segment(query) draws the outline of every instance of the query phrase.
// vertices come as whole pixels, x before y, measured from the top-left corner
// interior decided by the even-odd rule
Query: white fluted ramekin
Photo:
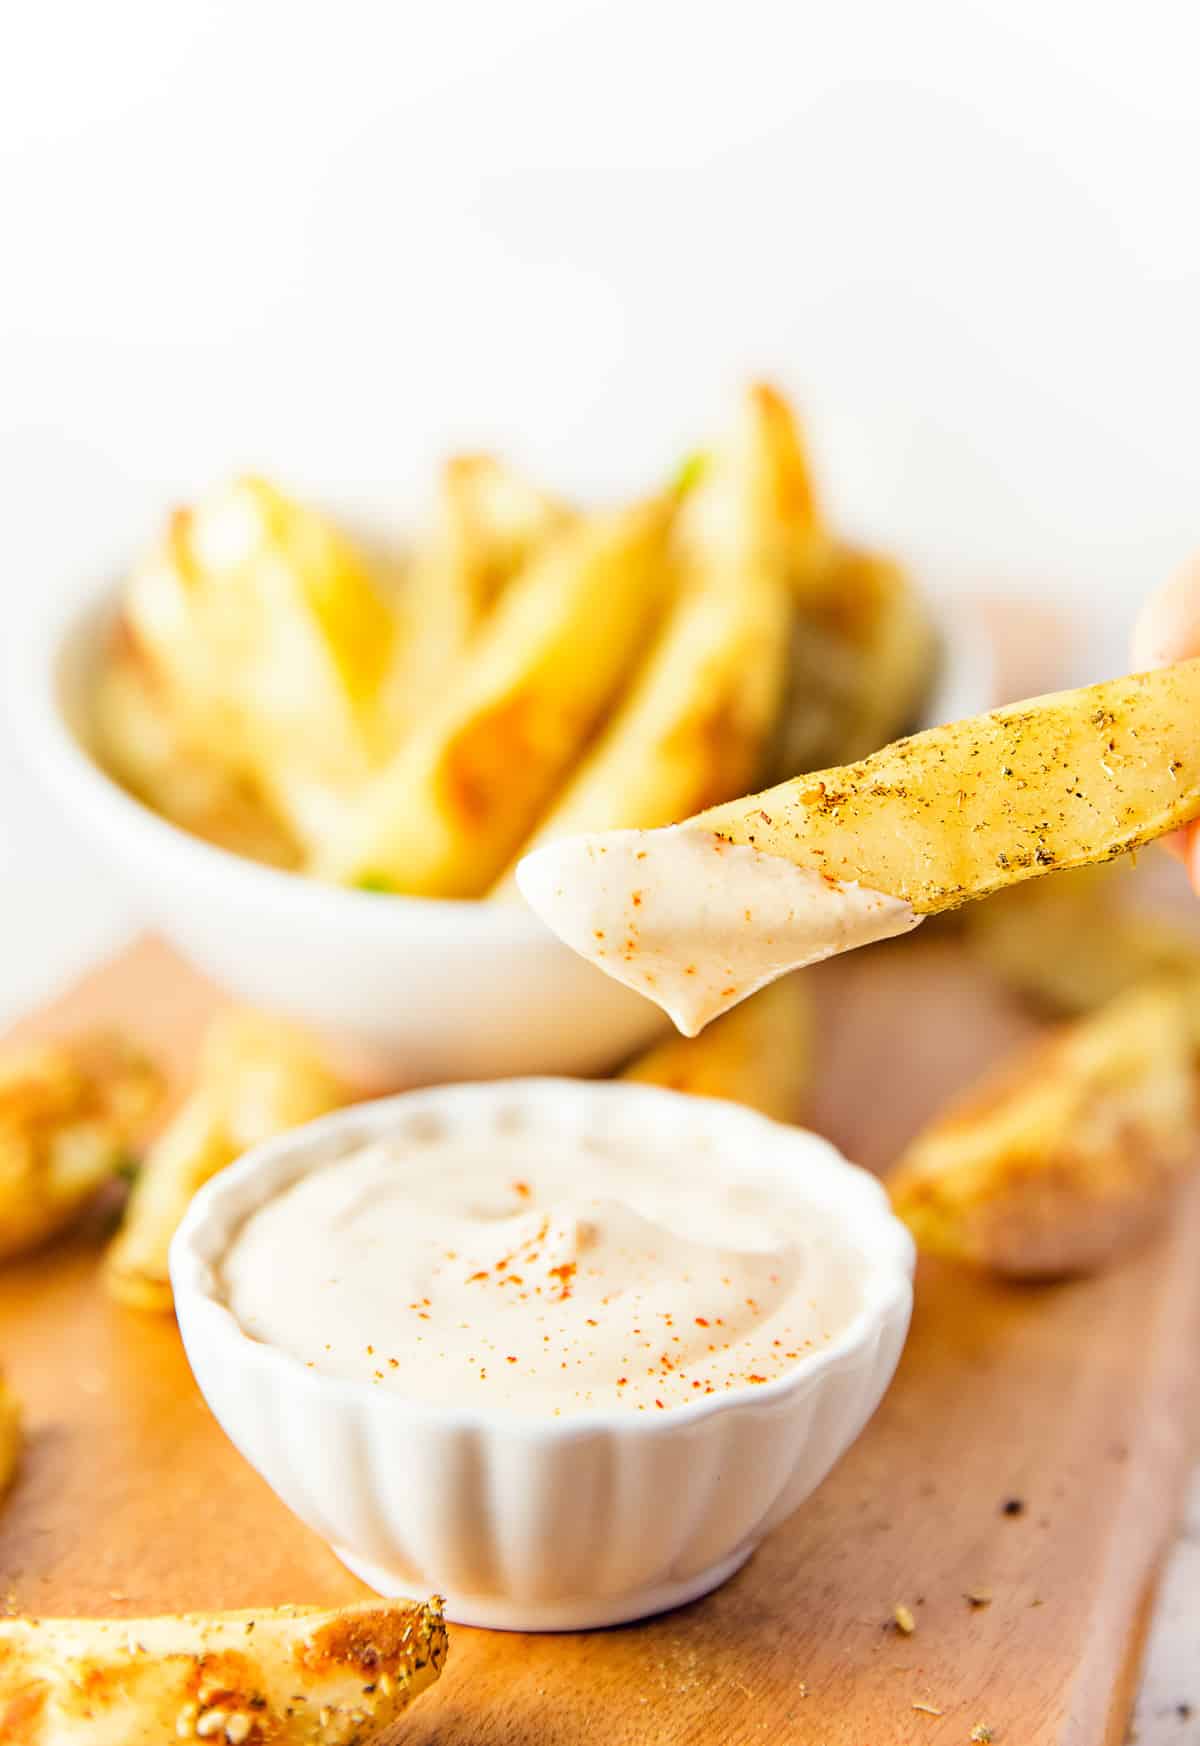
[[[721,1583],[818,1485],[872,1415],[897,1366],[911,1312],[913,1248],[878,1182],[815,1136],[736,1106],[642,1086],[562,1080],[531,1080],[433,1088],[347,1109],[257,1148],[212,1181],[196,1198],[172,1245],[171,1272],[180,1327],[194,1373],[210,1407],[234,1443],[297,1515],[326,1540],[355,1573],[382,1593],[441,1591],[457,1622],[522,1630],[578,1629],[619,1623],[689,1601]],[[258,1207],[302,1176],[362,1145],[444,1117],[448,1133],[465,1122],[476,1139],[492,1120],[501,1128],[519,1111],[525,1124],[573,1149],[588,1135],[622,1136],[652,1157],[657,1146],[714,1146],[730,1171],[774,1175],[822,1211],[862,1273],[861,1303],[839,1334],[776,1380],[649,1416],[630,1411],[539,1420],[500,1409],[430,1405],[364,1382],[328,1378],[243,1332],[221,1298],[219,1264],[241,1224]]]

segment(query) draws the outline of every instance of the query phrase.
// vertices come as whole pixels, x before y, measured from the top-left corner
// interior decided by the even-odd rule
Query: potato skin
[[[1113,1259],[1160,1220],[1178,1180],[1197,1156],[1197,1093],[1187,997],[1177,982],[1169,979],[1130,991],[1019,1053],[939,1114],[909,1147],[887,1182],[895,1211],[909,1226],[922,1249],[1014,1277],[1042,1278],[1089,1272]]]
[[[698,815],[696,821],[726,838],[905,900],[920,914],[934,914],[1043,873],[1111,859],[1200,816],[1200,662],[1199,658],[1161,670],[1032,700],[903,739],[854,764],[814,773]]]
[[[0,1618],[0,1739],[14,1746],[162,1746],[166,1741],[207,1740],[222,1746],[350,1746],[389,1734],[398,1716],[440,1674],[448,1648],[440,1601],[374,1600],[338,1609],[300,1607],[129,1620]]]

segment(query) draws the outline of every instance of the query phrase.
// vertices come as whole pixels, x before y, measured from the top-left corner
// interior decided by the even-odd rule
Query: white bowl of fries
[[[647,1040],[661,1022],[651,1006],[571,954],[522,906],[511,870],[528,846],[577,830],[667,823],[781,775],[857,757],[910,725],[987,704],[987,663],[956,621],[938,618],[891,560],[838,543],[817,512],[798,434],[786,404],[768,388],[748,392],[735,431],[683,480],[635,505],[594,512],[568,507],[485,456],[447,462],[435,524],[405,556],[360,537],[259,479],[241,479],[169,519],[158,543],[120,583],[41,629],[36,649],[21,649],[10,688],[23,710],[19,733],[63,807],[136,889],[152,924],[232,993],[366,1044],[395,1082],[609,1069]]]
[[[29,744],[48,783],[69,816],[135,890],[149,923],[216,982],[254,1005],[293,1014],[325,1034],[364,1045],[379,1070],[401,1083],[516,1074],[535,1064],[562,1072],[595,1072],[633,1053],[663,1025],[655,1009],[586,965],[522,906],[393,897],[331,886],[258,864],[184,832],[130,795],[91,758],[87,714],[98,658],[116,621],[117,593],[113,590],[51,630],[40,656],[45,688],[31,699]]]

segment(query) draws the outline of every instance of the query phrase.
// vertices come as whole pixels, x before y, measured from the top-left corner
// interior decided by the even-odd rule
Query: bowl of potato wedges
[[[669,824],[781,776],[861,757],[910,727],[989,703],[988,652],[919,590],[898,561],[839,537],[821,511],[802,434],[785,398],[761,383],[743,394],[728,428],[640,500],[595,507],[566,502],[490,454],[456,454],[442,464],[430,513],[408,543],[379,539],[255,476],[238,477],[169,514],[151,548],[84,601],[44,625],[21,684],[25,741],[68,815],[137,892],[149,920],[192,961],[237,995],[362,1042],[406,1080],[606,1070],[649,1041],[662,1019],[648,1004],[569,952],[522,904],[512,870],[527,849],[572,832]]]

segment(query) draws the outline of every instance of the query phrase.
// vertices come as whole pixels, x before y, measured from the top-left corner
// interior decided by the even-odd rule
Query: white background
[[[800,394],[828,490],[847,527],[890,540],[938,579],[1073,593],[1105,643],[1096,663],[1115,667],[1134,600],[1200,542],[1200,407],[1197,32],[1190,4],[1067,4],[1060,0],[726,0],[437,0],[436,4],[44,0],[5,10],[0,43],[0,630],[10,641],[52,590],[78,585],[143,534],[168,501],[234,466],[261,465],[300,487],[409,509],[426,488],[432,458],[451,443],[497,441],[562,483],[601,491],[655,478],[710,428],[731,388],[750,371],[771,371]],[[0,876],[7,880],[2,1003],[24,1002],[125,919],[105,882],[28,796],[0,763]]]
[[[437,0],[434,5],[40,1],[5,9],[0,46],[0,635],[138,538],[170,499],[235,466],[258,465],[303,488],[408,507],[420,501],[433,457],[451,443],[496,441],[564,484],[604,490],[657,477],[698,440],[747,371],[774,373],[802,397],[828,490],[848,527],[892,541],[932,576],[1072,596],[1098,639],[1090,661],[1113,668],[1137,599],[1200,542],[1200,285],[1198,32],[1192,5],[1058,0],[726,0]],[[0,1007],[14,1010],[128,923],[123,902],[16,774],[10,747],[0,751]]]

